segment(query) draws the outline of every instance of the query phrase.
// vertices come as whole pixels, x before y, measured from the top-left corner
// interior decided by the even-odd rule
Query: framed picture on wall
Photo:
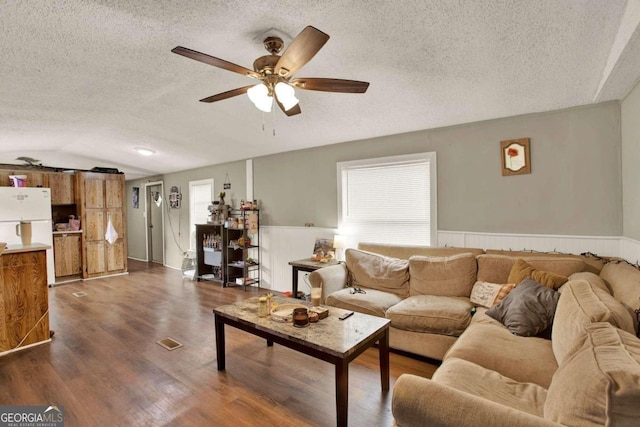
[[[500,141],[501,152],[502,172],[503,177],[504,176],[526,174],[531,174],[530,151],[530,138],[521,138],[519,139]]]
[[[132,187],[132,202],[133,208],[138,209],[139,207],[139,187]]]

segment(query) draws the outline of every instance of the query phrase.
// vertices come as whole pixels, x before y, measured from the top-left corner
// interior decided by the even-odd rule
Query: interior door
[[[148,200],[147,203],[147,223],[149,228],[148,233],[148,237],[149,261],[162,264],[164,256],[163,237],[163,218],[162,214],[166,201],[162,192],[162,185],[158,184],[147,187]]]

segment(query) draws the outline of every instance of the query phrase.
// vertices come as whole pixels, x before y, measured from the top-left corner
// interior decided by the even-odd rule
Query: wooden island
[[[30,245],[8,245],[0,256],[0,356],[24,348],[50,341],[46,250],[51,247],[37,242]]]

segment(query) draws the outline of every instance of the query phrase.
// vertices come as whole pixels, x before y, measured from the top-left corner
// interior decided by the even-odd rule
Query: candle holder
[[[309,317],[307,308],[295,308],[293,311],[293,316],[292,318],[293,326],[301,328],[309,325]]]

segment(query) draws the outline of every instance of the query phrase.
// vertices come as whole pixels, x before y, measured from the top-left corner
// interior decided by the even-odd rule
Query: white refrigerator
[[[49,286],[55,283],[55,271],[53,251],[52,218],[50,188],[22,187],[0,187],[0,241],[9,244],[21,244],[21,237],[16,234],[16,227],[20,221],[31,221],[32,227],[32,243],[40,243],[52,246],[47,251],[47,277]]]

